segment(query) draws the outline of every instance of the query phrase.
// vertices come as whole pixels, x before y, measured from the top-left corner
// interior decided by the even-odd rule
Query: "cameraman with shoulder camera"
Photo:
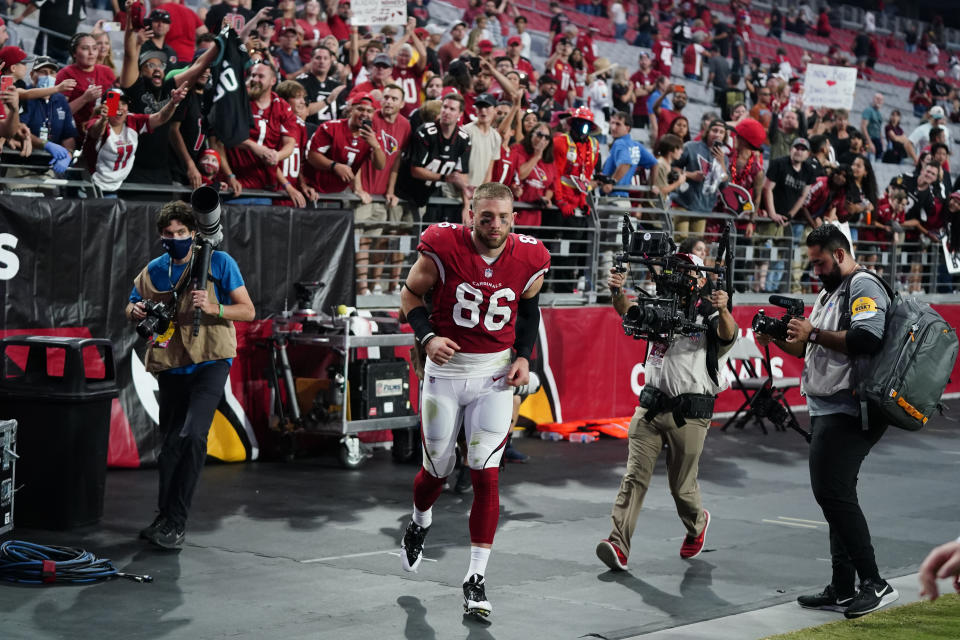
[[[833,573],[831,583],[819,594],[800,596],[797,601],[802,607],[845,612],[846,618],[855,618],[876,610],[896,600],[899,593],[880,576],[866,521],[857,498],[857,477],[863,460],[887,428],[886,424],[869,415],[866,429],[861,418],[861,406],[856,394],[855,357],[875,353],[881,345],[890,300],[883,286],[852,259],[849,241],[838,226],[825,223],[811,232],[806,241],[809,261],[824,287],[814,306],[809,319],[793,318],[788,323],[786,341],[757,333],[758,343],[764,346],[773,341],[786,352],[805,359],[800,389],[807,399],[811,421],[812,440],[810,445],[809,464],[812,489],[828,523]],[[843,292],[848,285],[849,297],[845,299]],[[855,583],[858,574],[860,579],[859,592]]]
[[[650,340],[644,368],[645,384],[629,427],[627,472],[623,478],[611,515],[613,528],[609,538],[601,541],[596,548],[596,555],[612,570],[626,570],[632,535],[660,452],[666,441],[668,478],[678,514],[686,529],[686,536],[680,550],[681,557],[687,559],[697,556],[703,548],[710,515],[702,506],[697,478],[699,461],[713,412],[715,397],[727,384],[721,373],[729,351],[738,336],[738,327],[728,308],[728,293],[718,289],[703,297],[707,279],[703,270],[697,274],[697,322],[709,326],[708,331],[691,335],[677,336],[672,342]],[[622,316],[638,304],[629,300],[622,292],[627,276],[613,268],[608,279],[616,311]],[[676,254],[697,266],[704,266],[703,259],[693,254]]]
[[[198,225],[190,205],[180,200],[163,205],[157,217],[157,228],[166,254],[152,260],[136,277],[125,313],[128,320],[138,323],[138,332],[151,336],[145,355],[146,371],[157,374],[159,390],[159,427],[163,442],[158,459],[159,481],[158,514],[152,524],[140,532],[141,537],[162,548],[173,549],[182,547],[189,508],[205,460],[207,436],[214,414],[222,396],[237,345],[233,322],[254,320],[255,310],[235,260],[223,251],[212,251],[206,290],[193,290],[191,283],[200,275],[195,272],[200,262],[200,252],[194,250]],[[195,308],[202,311],[198,335],[194,335]],[[158,302],[165,306],[161,310],[155,307]]]

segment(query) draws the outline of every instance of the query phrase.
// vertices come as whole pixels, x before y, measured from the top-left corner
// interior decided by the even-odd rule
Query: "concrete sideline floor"
[[[704,554],[688,562],[678,557],[683,532],[669,493],[661,455],[633,541],[629,573],[611,573],[593,556],[596,543],[609,534],[609,511],[625,466],[625,441],[606,439],[588,445],[523,439],[516,446],[533,457],[528,465],[510,465],[501,476],[501,521],[486,577],[494,613],[487,622],[463,618],[461,586],[469,555],[467,520],[472,497],[445,492],[438,501],[419,574],[403,573],[397,545],[410,513],[415,466],[394,464],[381,449],[357,471],[339,470],[333,457],[241,465],[208,464],[200,485],[183,550],[163,553],[136,539],[138,530],[152,520],[157,478],[154,469],[108,473],[105,514],[99,525],[67,532],[16,530],[2,538],[79,547],[111,559],[121,571],[154,575],[153,585],[117,580],[86,586],[30,587],[0,583],[0,637],[7,639],[83,638],[270,638],[536,640],[542,638],[754,638],[834,620],[838,614],[803,611],[791,604],[798,594],[823,587],[830,575],[827,530],[809,489],[806,443],[794,432],[762,434],[750,427],[728,433],[713,429],[707,440],[699,474],[705,505],[713,514]],[[883,575],[907,586],[929,549],[959,534],[960,506],[956,483],[960,463],[960,429],[940,417],[919,434],[890,429],[868,457],[860,475],[860,493]]]

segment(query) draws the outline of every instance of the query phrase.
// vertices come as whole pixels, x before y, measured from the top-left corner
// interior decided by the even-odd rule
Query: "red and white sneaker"
[[[627,571],[627,557],[616,544],[607,539],[603,539],[596,548],[596,555],[602,562],[612,570],[617,571]]]
[[[710,515],[708,511],[704,509],[705,523],[703,528],[699,535],[695,538],[688,535],[685,538],[680,551],[681,558],[690,559],[699,555],[702,551],[705,541],[705,537],[710,521]]]

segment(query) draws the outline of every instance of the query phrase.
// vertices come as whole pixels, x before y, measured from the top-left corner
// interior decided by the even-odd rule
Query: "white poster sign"
[[[809,64],[806,70],[803,93],[803,105],[817,107],[852,109],[856,87],[857,68],[813,64]]]
[[[945,264],[949,274],[954,275],[960,273],[960,253],[951,250],[948,239],[947,234],[944,234],[941,241],[945,262]]]
[[[407,21],[406,0],[352,0],[351,7],[352,13],[351,24],[359,26],[380,26],[387,25],[404,26]]]

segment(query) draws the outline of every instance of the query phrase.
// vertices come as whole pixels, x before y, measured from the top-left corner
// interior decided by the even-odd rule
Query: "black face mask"
[[[579,118],[571,120],[570,125],[569,132],[572,139],[577,142],[583,142],[588,139],[590,130],[590,123],[587,121]]]

